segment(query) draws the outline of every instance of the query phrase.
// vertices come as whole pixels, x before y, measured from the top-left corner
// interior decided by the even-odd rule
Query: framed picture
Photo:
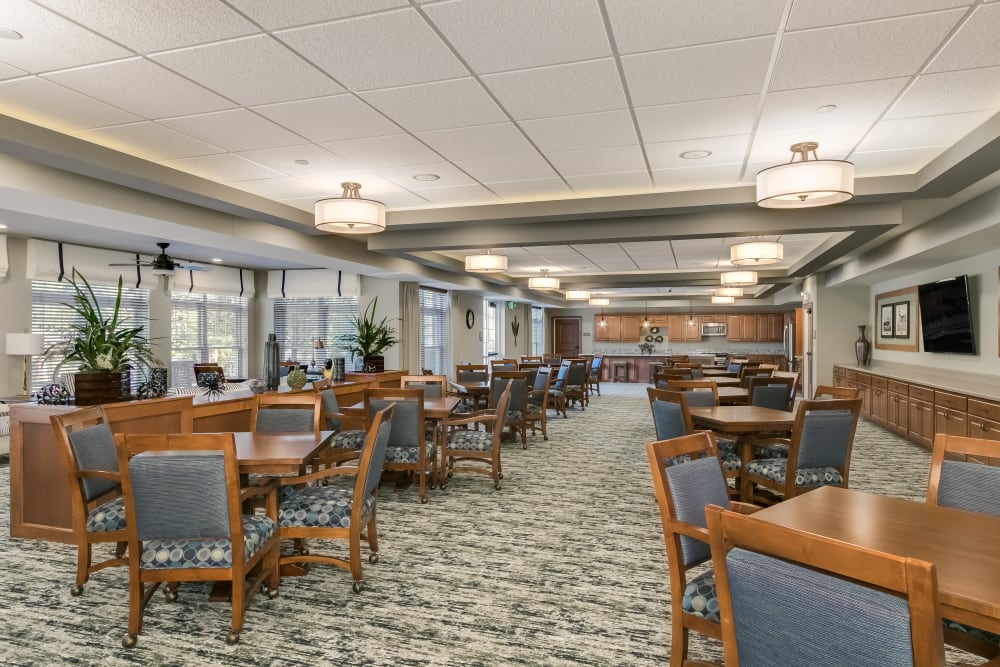
[[[880,315],[881,328],[880,329],[881,336],[885,338],[890,338],[894,337],[894,330],[893,326],[894,320],[894,308],[892,304],[886,304],[881,306]]]
[[[893,305],[893,311],[894,313],[893,334],[895,338],[909,338],[909,302],[900,302]]]

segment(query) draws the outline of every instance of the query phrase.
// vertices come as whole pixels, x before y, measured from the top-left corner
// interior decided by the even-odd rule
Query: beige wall
[[[0,280],[0,309],[2,313],[0,320],[4,323],[0,329],[0,344],[5,343],[3,334],[10,332],[29,331],[31,326],[31,308],[30,283],[24,278],[25,272],[26,240],[7,237],[9,269],[6,278]],[[8,356],[4,350],[0,375],[0,396],[12,396],[20,391],[22,384],[22,357]]]

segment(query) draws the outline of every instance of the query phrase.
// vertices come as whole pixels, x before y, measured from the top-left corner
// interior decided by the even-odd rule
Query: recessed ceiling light
[[[691,150],[683,152],[678,156],[684,159],[702,159],[712,155],[712,151],[706,150]]]
[[[211,261],[215,263],[220,263],[224,262],[222,258],[219,258],[215,257],[217,258],[212,258],[212,260]]]
[[[293,161],[295,162],[293,163],[300,165],[308,165],[309,161],[305,159],[297,159]]]
[[[830,104],[828,105],[824,105],[817,108],[817,113],[830,113],[836,111],[838,107],[834,104]]]
[[[4,39],[13,40],[20,40],[23,36],[18,32],[8,28],[0,28],[0,38]]]
[[[415,174],[413,177],[414,180],[429,182],[430,181],[435,181],[440,179],[439,175],[431,173],[423,173],[419,174]]]

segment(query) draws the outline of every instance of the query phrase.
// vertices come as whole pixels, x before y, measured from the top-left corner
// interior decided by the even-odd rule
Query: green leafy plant
[[[124,281],[119,277],[116,299],[113,310],[108,314],[103,311],[93,290],[86,278],[74,268],[70,282],[74,289],[73,302],[66,305],[81,317],[84,322],[72,325],[66,339],[52,346],[65,354],[64,362],[78,362],[80,372],[118,372],[139,368],[144,370],[160,364],[151,351],[148,340],[143,334],[143,327],[129,327],[122,321],[120,309]]]
[[[389,320],[386,316],[377,322],[375,318],[375,312],[378,298],[374,298],[361,315],[351,317],[355,329],[353,333],[339,336],[338,341],[344,344],[346,350],[350,352],[353,358],[375,356],[379,355],[385,350],[399,342],[396,337],[397,331],[389,324]]]

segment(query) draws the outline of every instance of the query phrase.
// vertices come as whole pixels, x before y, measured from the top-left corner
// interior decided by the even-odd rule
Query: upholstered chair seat
[[[447,433],[446,436],[448,449],[471,451],[488,451],[492,448],[493,436],[490,432],[476,430],[456,430]]]
[[[127,527],[124,499],[121,495],[99,505],[89,512],[86,521],[86,529],[88,533],[93,533],[123,530]]]
[[[795,486],[810,487],[828,485],[839,485],[843,484],[843,477],[835,467],[819,467],[815,468],[798,468],[796,471]],[[773,459],[755,459],[747,464],[746,471],[755,474],[780,485],[784,484],[786,479],[788,458],[775,458]]]
[[[278,507],[278,524],[282,527],[334,527],[349,528],[351,523],[352,505],[355,491],[353,485],[331,484],[327,486],[314,486],[304,487],[290,497],[282,499]],[[362,523],[367,523],[375,506],[375,495],[369,494],[362,499],[361,518]]]
[[[386,448],[385,459],[385,463],[409,463],[416,464],[420,462],[420,447],[390,446]],[[426,440],[425,445],[427,459],[433,459],[436,455],[436,447],[434,443]]]
[[[161,539],[147,540],[142,543],[141,568],[148,569],[232,568],[232,543],[227,539],[205,538],[207,539]],[[243,515],[242,520],[244,552],[244,561],[249,562],[261,547],[276,534],[277,527],[274,521],[268,517]]]
[[[364,430],[348,430],[336,433],[333,438],[330,446],[335,449],[348,449],[359,450],[364,443],[368,433]]]
[[[684,589],[681,607],[684,613],[700,617],[715,623],[720,623],[719,606],[714,571],[709,570],[693,578]]]

